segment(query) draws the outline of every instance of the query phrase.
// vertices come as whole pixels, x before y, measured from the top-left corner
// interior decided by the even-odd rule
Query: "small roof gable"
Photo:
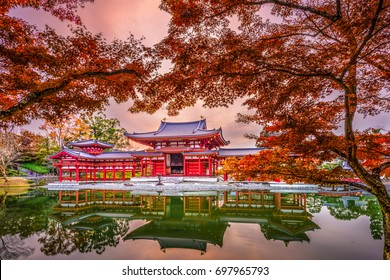
[[[105,148],[110,148],[114,147],[114,145],[104,142],[97,140],[91,139],[87,139],[89,140],[77,141],[73,141],[68,143],[69,146],[76,147],[96,147]]]
[[[64,154],[66,154],[72,157],[77,158],[89,159],[93,159],[97,158],[95,156],[90,154],[83,151],[68,149],[65,148],[60,151],[50,156],[52,159],[61,157]]]

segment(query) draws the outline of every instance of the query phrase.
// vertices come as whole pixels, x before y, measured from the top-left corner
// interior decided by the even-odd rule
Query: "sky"
[[[87,4],[79,13],[83,23],[91,33],[102,33],[107,40],[117,39],[126,39],[131,32],[137,39],[144,38],[143,43],[148,46],[152,46],[164,38],[167,34],[170,15],[159,9],[160,0],[95,0],[95,3]],[[246,108],[241,106],[243,100],[239,100],[228,108],[217,108],[211,109],[202,107],[201,103],[183,110],[178,116],[172,117],[168,116],[166,110],[163,109],[152,115],[144,113],[133,114],[127,111],[131,105],[131,101],[120,104],[112,101],[106,109],[106,115],[110,118],[117,118],[125,129],[129,132],[144,132],[156,130],[164,117],[168,121],[190,121],[199,120],[201,115],[206,118],[209,129],[222,127],[223,137],[231,142],[230,147],[253,147],[255,144],[254,140],[245,138],[243,134],[258,134],[262,128],[255,124],[236,123],[237,113],[247,112]],[[27,8],[15,10],[11,13],[41,28],[46,24],[54,28],[61,34],[65,35],[69,34],[68,22],[61,21],[47,13]],[[390,114],[383,114],[374,118],[364,119],[358,116],[355,123],[355,127],[362,129],[368,126],[390,128]],[[27,128],[39,133],[40,121],[34,121]],[[167,71],[167,67],[161,71]],[[262,15],[267,18],[266,14]]]
[[[138,40],[144,37],[143,43],[148,46],[152,46],[162,40],[167,34],[170,15],[158,8],[160,0],[95,0],[94,3],[85,5],[85,9],[78,11],[83,23],[91,33],[102,33],[107,40],[120,39],[126,39],[131,32]],[[144,132],[156,130],[164,118],[168,121],[176,122],[200,120],[200,116],[206,117],[208,129],[223,127],[222,128],[224,138],[231,141],[230,147],[255,147],[255,141],[244,137],[244,134],[258,134],[261,128],[255,124],[244,124],[236,122],[237,113],[247,111],[240,104],[244,101],[240,100],[228,108],[204,108],[201,103],[183,110],[178,116],[170,117],[164,109],[160,110],[154,114],[140,113],[134,114],[127,111],[131,105],[131,101],[121,104],[111,101],[105,112],[108,118],[117,118],[125,129],[129,132]],[[13,10],[12,14],[42,28],[47,24],[63,35],[69,34],[68,23],[61,21],[47,13],[29,8]],[[39,133],[40,121],[33,121],[27,128]]]

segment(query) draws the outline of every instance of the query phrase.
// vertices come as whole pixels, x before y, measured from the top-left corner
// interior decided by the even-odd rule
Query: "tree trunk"
[[[3,195],[0,207],[0,209],[5,209],[5,205],[8,192],[9,191],[5,191],[4,195]]]
[[[389,212],[385,212],[382,210],[383,219],[384,237],[384,248],[383,259],[386,260],[390,260],[390,214]]]
[[[376,195],[376,197],[379,203],[381,208],[383,224],[384,236],[384,246],[383,259],[386,260],[390,260],[390,198],[386,190],[385,194],[380,195]]]
[[[7,174],[6,173],[6,168],[0,167],[0,174],[1,172],[3,179],[4,177],[5,182],[8,182]]]

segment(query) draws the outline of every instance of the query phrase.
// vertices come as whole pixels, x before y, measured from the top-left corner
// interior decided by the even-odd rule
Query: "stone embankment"
[[[245,190],[265,190],[281,192],[311,192],[315,193],[319,190],[317,185],[303,184],[289,184],[273,182],[228,182],[220,181],[216,178],[194,177],[152,177],[150,178],[133,178],[132,180],[124,182],[81,182],[63,182],[49,183],[46,187],[50,190],[77,190],[94,189],[117,190],[124,190],[131,191],[136,194],[160,194],[158,195],[184,193],[188,195],[192,192],[205,192]]]

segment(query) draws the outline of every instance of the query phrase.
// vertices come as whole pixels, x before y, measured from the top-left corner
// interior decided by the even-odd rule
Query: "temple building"
[[[125,133],[125,136],[134,141],[150,147],[142,151],[112,151],[113,145],[96,140],[88,140],[68,143],[69,148],[65,148],[50,157],[54,161],[54,166],[58,168],[60,181],[90,181],[125,180],[131,177],[140,176],[215,176],[224,159],[228,157],[241,157],[246,155],[258,153],[263,148],[225,148],[230,142],[224,139],[221,128],[217,129],[207,129],[206,118],[197,121],[187,122],[170,122],[162,121],[158,129],[150,132],[136,133]]]

